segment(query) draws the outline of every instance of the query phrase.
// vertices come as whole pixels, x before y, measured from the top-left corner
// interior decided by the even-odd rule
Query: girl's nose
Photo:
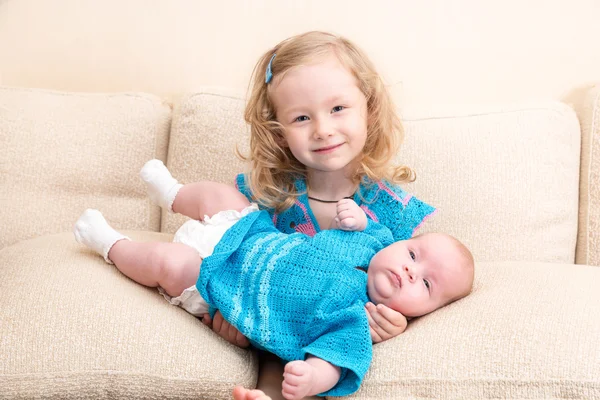
[[[314,134],[315,138],[319,139],[323,139],[328,137],[332,135],[333,130],[332,126],[327,119],[320,119],[316,121]]]

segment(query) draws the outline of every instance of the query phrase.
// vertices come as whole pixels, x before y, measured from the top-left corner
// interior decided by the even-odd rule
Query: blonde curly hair
[[[366,98],[368,118],[367,139],[356,169],[351,178],[355,184],[368,178],[373,181],[384,179],[394,183],[414,182],[415,172],[410,167],[394,165],[393,160],[404,137],[403,129],[390,95],[381,78],[364,52],[345,38],[324,32],[312,31],[288,38],[263,54],[254,68],[250,85],[249,96],[244,115],[246,121],[250,127],[250,156],[238,154],[242,159],[251,161],[250,188],[255,201],[278,212],[288,209],[300,194],[296,191],[294,183],[297,178],[306,178],[306,168],[292,154],[288,147],[282,146],[283,127],[276,119],[276,111],[270,96],[270,89],[273,81],[279,81],[291,68],[317,61],[333,54],[339,59],[340,63],[354,75],[357,81],[357,85]],[[265,72],[274,54],[277,56],[271,61],[272,81],[265,83]]]

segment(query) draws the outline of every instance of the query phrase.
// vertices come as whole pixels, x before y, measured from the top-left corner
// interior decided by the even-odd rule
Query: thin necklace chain
[[[326,200],[315,198],[316,197],[307,196],[309,200],[310,199],[318,202],[325,203],[336,203],[340,200]],[[353,197],[353,195],[349,196],[343,197],[343,199],[352,199]]]

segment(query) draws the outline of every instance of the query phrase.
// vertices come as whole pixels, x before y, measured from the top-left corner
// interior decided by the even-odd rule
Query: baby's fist
[[[365,229],[367,225],[367,218],[365,213],[358,205],[358,204],[351,199],[343,199],[338,202],[336,208],[336,216],[334,221],[338,229],[350,231],[361,231]]]

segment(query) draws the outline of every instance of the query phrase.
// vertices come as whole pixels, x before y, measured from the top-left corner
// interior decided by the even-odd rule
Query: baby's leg
[[[232,186],[215,182],[205,181],[182,185],[173,178],[168,170],[160,160],[150,160],[145,164],[140,173],[141,177],[146,183],[149,196],[154,202],[169,211],[182,214],[192,219],[201,220],[207,215],[211,216],[221,211],[228,210],[235,210],[240,211],[249,205],[247,198]]]
[[[176,297],[182,294],[184,290],[196,284],[199,275],[202,259],[196,250],[182,243],[160,242],[137,242],[126,240],[122,240],[115,243],[109,252],[108,256],[122,273],[140,284],[151,287],[161,286],[169,296]]]
[[[173,211],[180,213],[194,219],[203,220],[205,216],[212,216],[220,211],[231,210],[240,211],[251,205],[245,196],[232,186],[220,183],[208,181],[198,182],[184,185],[179,191],[173,203]]]
[[[106,261],[114,263],[122,273],[140,284],[151,287],[161,286],[166,293],[173,297],[179,296],[183,291],[196,283],[199,273],[202,260],[197,251],[189,246],[179,243],[157,242],[134,242],[110,227],[100,212],[96,210],[86,210],[76,223],[74,232],[77,241],[89,247],[105,257]]]
[[[302,399],[306,396],[312,396],[329,390],[335,386],[339,380],[341,373],[340,368],[333,365],[328,362],[314,356],[310,356],[304,361],[293,361],[286,364],[284,370],[284,381],[282,385],[282,392],[284,397],[289,400],[293,400]]]

